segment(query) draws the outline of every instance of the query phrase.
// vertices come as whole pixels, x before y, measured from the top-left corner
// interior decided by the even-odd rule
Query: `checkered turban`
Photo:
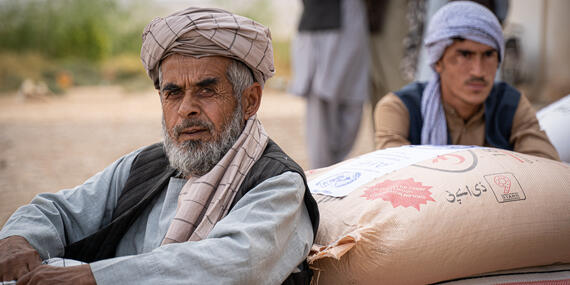
[[[149,77],[153,80],[156,89],[160,88],[158,80],[158,68],[162,60],[172,54],[179,54],[198,58],[208,56],[223,56],[238,60],[246,64],[252,70],[255,81],[263,85],[274,73],[273,53],[271,41],[271,35],[269,29],[251,19],[231,13],[222,9],[208,8],[198,8],[192,7],[175,13],[163,18],[157,18],[147,25],[142,36],[141,59]]]

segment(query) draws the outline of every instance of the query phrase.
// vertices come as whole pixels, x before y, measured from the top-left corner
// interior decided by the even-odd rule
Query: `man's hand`
[[[20,236],[11,236],[4,239],[0,240],[0,281],[8,281],[15,280],[38,267],[42,262],[38,252],[30,245],[26,239]]]
[[[83,265],[67,267],[61,267],[46,265],[42,265],[17,280],[17,285],[30,285],[37,284],[48,285],[53,284],[86,285],[95,285],[96,282],[88,263]]]

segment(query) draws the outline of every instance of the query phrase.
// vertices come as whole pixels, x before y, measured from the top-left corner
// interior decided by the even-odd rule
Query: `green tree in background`
[[[0,0],[0,44],[0,50],[23,51],[37,51],[43,54],[60,58],[65,57],[79,57],[94,60],[100,60],[110,55],[118,54],[126,52],[137,53],[140,46],[140,36],[145,23],[149,20],[143,11],[143,7],[148,8],[148,1],[84,0]]]
[[[102,84],[132,84],[134,89],[151,86],[139,59],[142,32],[144,27],[152,18],[169,14],[172,10],[167,1],[145,0],[0,0],[0,92],[17,90],[25,79],[46,82],[52,91],[58,93],[64,91],[61,78],[69,77],[67,86]],[[211,0],[213,4],[254,19],[270,27],[274,17],[270,0],[259,0],[235,1],[231,0]],[[289,42],[274,40],[274,51],[278,76],[289,74]],[[187,4],[192,6],[192,0]]]
[[[0,27],[0,49],[20,52],[25,51],[33,51],[55,58],[74,57],[83,58],[95,61],[103,59],[110,55],[112,39],[112,31],[110,23],[112,16],[117,9],[116,2],[108,0],[99,0],[95,1],[85,0],[4,0],[0,6],[0,18],[4,19]]]
[[[118,77],[127,78],[144,74],[138,56],[140,49],[142,31],[149,18],[148,13],[150,0],[0,0],[0,58],[5,60],[0,61],[0,91],[15,90],[26,77],[36,80],[47,80],[52,90],[58,87],[54,85],[58,75],[64,72],[73,75],[73,83],[81,85],[112,81]],[[121,65],[115,64],[117,56],[121,62],[128,63]],[[26,64],[25,68],[16,65],[21,64]]]

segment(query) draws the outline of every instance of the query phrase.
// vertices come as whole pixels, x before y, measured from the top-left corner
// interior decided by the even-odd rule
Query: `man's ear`
[[[437,73],[441,73],[443,70],[443,57],[441,58],[437,61],[435,65],[435,69]]]
[[[243,91],[241,99],[242,111],[244,115],[244,119],[247,120],[252,116],[256,114],[260,106],[262,95],[262,87],[258,82],[254,82],[253,84],[248,87]]]

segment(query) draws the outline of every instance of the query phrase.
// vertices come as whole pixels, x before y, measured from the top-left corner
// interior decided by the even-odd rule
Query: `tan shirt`
[[[526,97],[522,95],[514,116],[509,143],[514,146],[514,151],[560,161],[558,154],[548,138],[545,132],[540,129],[535,111]],[[409,112],[403,102],[392,92],[380,99],[374,110],[375,142],[376,149],[380,149],[411,144],[408,140],[409,134]],[[448,130],[452,143],[458,145],[470,145],[489,146],[485,139],[484,106],[468,120],[464,121],[450,105],[444,103],[444,109],[446,117]]]

